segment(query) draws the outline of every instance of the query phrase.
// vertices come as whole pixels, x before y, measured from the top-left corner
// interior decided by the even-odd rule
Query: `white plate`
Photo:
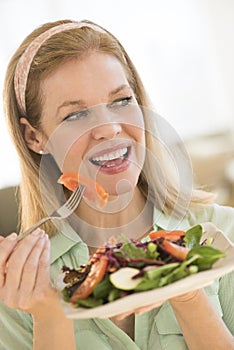
[[[75,308],[72,304],[68,303],[61,299],[61,301],[65,315],[69,318],[75,319],[100,318],[107,318],[115,316],[121,313],[127,312],[134,309],[156,303],[182,294],[211,284],[216,279],[234,270],[234,244],[219,230],[211,223],[202,224],[205,232],[202,237],[203,240],[208,237],[213,238],[212,246],[225,252],[226,256],[218,261],[213,265],[212,269],[200,272],[166,286],[152,290],[133,294],[107,304],[90,309],[81,307]],[[61,281],[56,283],[58,288],[60,291],[63,287]]]

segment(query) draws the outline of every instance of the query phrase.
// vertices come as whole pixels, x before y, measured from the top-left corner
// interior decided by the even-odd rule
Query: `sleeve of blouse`
[[[7,307],[0,301],[0,350],[7,350],[11,349],[24,350],[31,350],[33,345],[33,340],[32,342],[33,334],[32,319],[30,315],[20,311],[11,309]]]
[[[219,298],[223,313],[223,319],[226,325],[230,331],[233,335],[234,337],[234,301],[234,272],[232,272],[220,278],[219,293]]]
[[[207,222],[211,222],[215,225],[227,236],[228,236],[230,240],[234,242],[234,208],[232,207],[226,206],[222,206],[215,204],[211,205],[204,205],[197,208],[196,209],[189,212],[189,220],[190,224],[195,224]]]
[[[223,319],[232,334],[234,335],[234,275],[234,271],[220,278],[219,285],[219,298],[221,306],[223,313]],[[231,241],[234,242],[234,208],[230,207],[214,205],[211,220],[218,228],[222,230],[224,234],[228,236]]]

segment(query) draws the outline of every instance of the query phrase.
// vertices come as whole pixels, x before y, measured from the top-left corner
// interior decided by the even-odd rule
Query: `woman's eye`
[[[111,105],[108,105],[112,108],[119,107],[123,107],[127,106],[132,102],[133,98],[132,96],[128,96],[128,97],[121,98],[116,100],[109,104]]]
[[[88,116],[89,112],[88,110],[82,110],[78,112],[75,112],[67,116],[64,120],[67,121],[80,120]]]

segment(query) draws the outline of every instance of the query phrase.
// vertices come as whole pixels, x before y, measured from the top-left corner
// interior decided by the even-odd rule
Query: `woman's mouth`
[[[96,166],[98,166],[100,171],[111,174],[117,173],[126,170],[130,163],[129,158],[131,151],[131,147],[129,146],[130,147],[125,147],[121,148],[102,154],[101,155],[90,158],[90,162]]]

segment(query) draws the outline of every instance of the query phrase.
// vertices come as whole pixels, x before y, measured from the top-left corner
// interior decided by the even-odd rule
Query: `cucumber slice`
[[[122,290],[126,290],[127,291],[132,290],[142,281],[142,277],[140,277],[135,279],[131,278],[140,272],[140,270],[139,269],[128,267],[124,267],[111,274],[110,274],[109,278],[111,283],[117,288]]]

